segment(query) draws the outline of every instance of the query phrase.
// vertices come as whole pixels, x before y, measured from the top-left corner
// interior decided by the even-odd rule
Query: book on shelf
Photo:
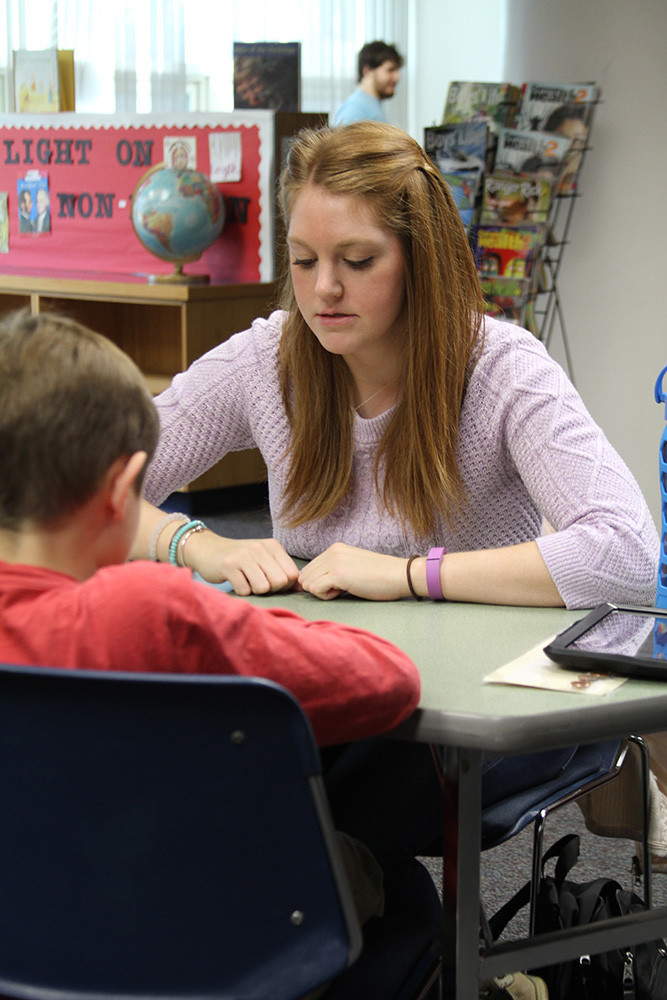
[[[13,51],[13,78],[15,111],[23,113],[45,113],[75,110],[74,75],[74,61],[73,50],[59,50],[54,47],[40,50],[19,49]]]
[[[253,43],[233,42],[233,75],[234,109],[265,109],[296,112],[301,111],[301,43],[257,42]]]
[[[548,221],[552,197],[553,183],[549,178],[532,175],[517,176],[512,174],[499,172],[485,175],[483,186],[480,223],[501,223],[507,225],[518,225],[538,223],[544,223]]]
[[[512,227],[500,225],[485,225],[479,224],[472,233],[475,262],[481,278],[503,277],[522,278],[530,277],[533,263],[544,245],[546,237],[546,224],[540,224]]]
[[[453,124],[461,122],[479,120],[488,121],[491,131],[496,131],[498,126],[507,126],[512,122],[520,92],[520,87],[509,83],[466,81],[454,81],[449,85],[441,124]]]
[[[70,49],[57,49],[59,79],[60,111],[75,111],[75,83],[74,60],[74,51]]]

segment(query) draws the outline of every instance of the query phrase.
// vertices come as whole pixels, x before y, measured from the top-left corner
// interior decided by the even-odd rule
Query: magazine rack
[[[564,251],[568,241],[568,235],[575,201],[579,196],[578,191],[564,195],[557,195],[554,199],[554,207],[549,222],[549,241],[544,250],[542,261],[540,286],[531,292],[531,303],[534,320],[529,327],[548,349],[556,326],[560,332],[568,373],[574,383],[573,368],[562,305],[558,289],[558,278]]]
[[[595,107],[600,100],[600,89],[596,83],[563,84],[527,82],[521,88],[511,83],[453,82],[449,87],[442,123],[424,129],[424,148],[445,180],[470,240],[488,313],[528,328],[548,349],[554,333],[559,329],[565,353],[565,366],[573,382],[573,369],[558,282],[576,199],[580,196],[579,180],[590,138]]]
[[[569,242],[569,232],[575,203],[581,195],[578,189],[586,153],[590,147],[590,138],[598,99],[591,108],[586,146],[582,151],[582,159],[577,178],[577,190],[568,193],[554,195],[549,220],[549,236],[542,256],[539,285],[531,291],[529,311],[532,316],[527,325],[548,350],[554,333],[559,330],[564,351],[567,373],[574,384],[574,373],[563,309],[558,286],[558,280],[564,252]]]

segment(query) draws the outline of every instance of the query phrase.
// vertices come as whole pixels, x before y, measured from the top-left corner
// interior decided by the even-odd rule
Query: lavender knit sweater
[[[275,536],[292,556],[310,559],[336,541],[405,557],[440,543],[452,551],[497,547],[534,539],[567,607],[589,607],[601,602],[654,603],[659,541],[647,506],[631,473],[589,415],[575,389],[538,340],[521,328],[487,318],[484,349],[472,373],[461,414],[459,460],[468,502],[455,532],[443,523],[431,538],[418,538],[380,507],[374,485],[374,455],[392,410],[370,420],[355,416],[355,446],[352,492],[332,516],[291,530],[279,518],[286,473],[284,458],[290,431],[281,400],[277,372],[277,353],[283,314],[276,312],[201,357],[156,400],[162,427],[159,449],[147,473],[145,497],[159,505],[171,491],[191,481],[228,452],[258,446],[268,467],[270,504]],[[541,536],[543,517],[556,531]]]

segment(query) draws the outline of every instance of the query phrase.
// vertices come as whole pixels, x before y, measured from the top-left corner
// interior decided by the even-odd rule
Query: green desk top
[[[667,729],[667,682],[629,680],[609,695],[593,696],[483,683],[484,676],[582,618],[586,612],[557,609],[510,607],[424,601],[368,602],[345,596],[325,602],[303,593],[248,598],[261,606],[284,606],[308,619],[328,619],[368,629],[389,639],[405,651],[418,666],[423,684],[420,707],[398,732],[410,739],[485,750],[492,754],[518,752],[621,735]]]

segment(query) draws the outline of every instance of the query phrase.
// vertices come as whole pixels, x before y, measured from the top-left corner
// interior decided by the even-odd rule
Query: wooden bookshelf
[[[32,314],[55,310],[69,316],[102,333],[128,353],[140,367],[152,392],[156,394],[168,386],[173,375],[183,370],[201,355],[236,332],[248,328],[254,318],[267,315],[275,307],[276,283],[222,285],[148,284],[143,280],[119,280],[113,276],[44,272],[13,274],[7,270],[0,274],[0,315],[19,308],[29,308]],[[260,483],[266,480],[266,469],[258,451],[251,450],[231,454],[188,486],[189,491]]]

